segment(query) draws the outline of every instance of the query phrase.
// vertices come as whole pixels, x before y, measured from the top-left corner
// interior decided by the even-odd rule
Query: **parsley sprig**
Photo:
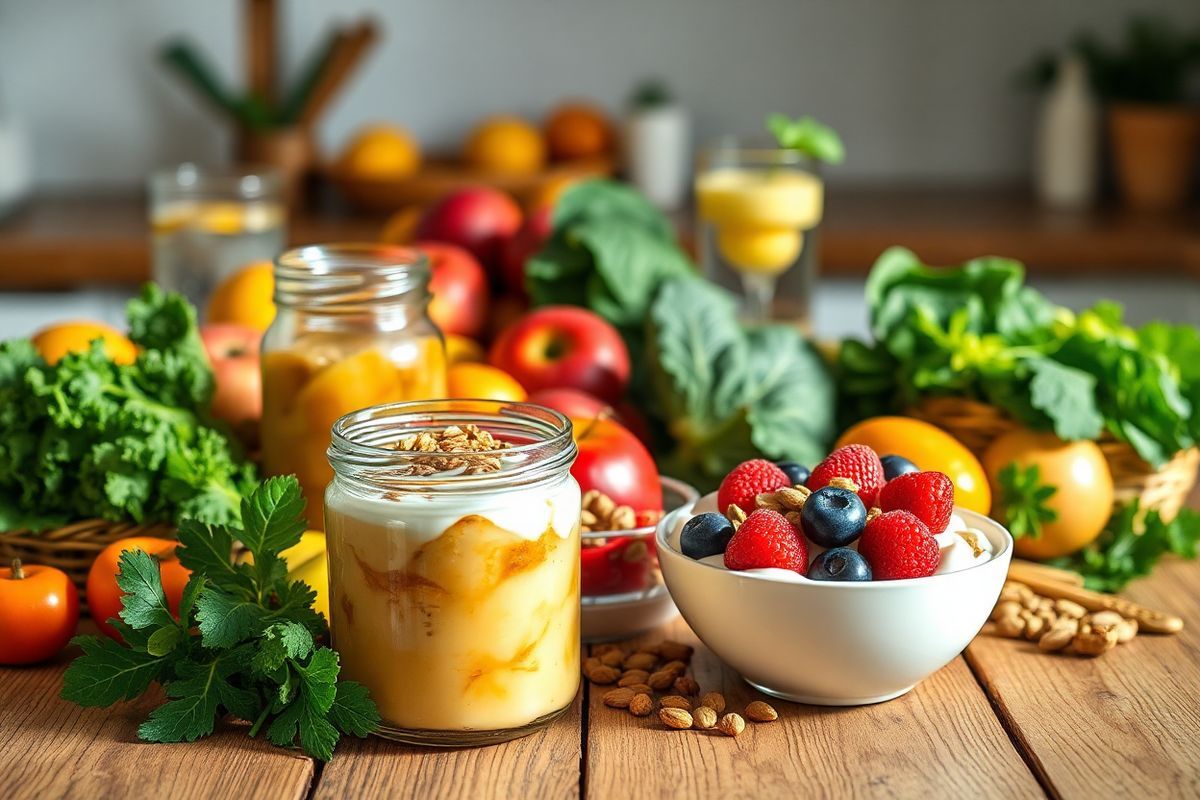
[[[291,476],[267,480],[241,502],[242,527],[212,526],[189,519],[180,525],[178,558],[193,573],[184,590],[177,619],[170,612],[155,557],[141,551],[127,551],[120,556],[118,585],[124,594],[120,619],[110,621],[126,642],[86,635],[74,640],[84,651],[65,672],[62,697],[83,706],[103,707],[140,696],[156,681],[163,685],[168,701],[154,709],[137,730],[141,739],[158,742],[192,741],[212,733],[217,719],[226,714],[253,722],[249,734],[255,737],[265,726],[267,738],[278,746],[298,745],[312,757],[328,761],[342,733],[363,737],[378,727],[379,714],[365,687],[350,681],[338,681],[338,653],[317,643],[326,631],[324,618],[311,608],[316,593],[302,581],[288,581],[287,565],[280,553],[298,542],[304,529],[304,502],[297,481]],[[253,563],[236,563],[230,558],[237,539],[253,554]]]

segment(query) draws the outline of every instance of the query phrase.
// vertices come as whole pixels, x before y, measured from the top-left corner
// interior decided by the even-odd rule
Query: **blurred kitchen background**
[[[217,166],[249,152],[299,174],[298,158],[288,144],[238,141],[235,126],[180,75],[189,54],[199,54],[222,84],[241,95],[248,79],[263,81],[280,101],[329,53],[331,31],[372,24],[343,80],[313,115],[311,167],[300,179],[286,234],[292,242],[377,237],[408,198],[355,197],[354,185],[329,179],[354,134],[373,122],[402,126],[427,153],[457,153],[478,121],[495,114],[519,115],[538,125],[562,101],[581,98],[602,109],[618,132],[631,114],[630,98],[647,79],[655,78],[683,119],[689,149],[681,156],[669,148],[662,158],[691,160],[697,148],[724,135],[763,136],[767,113],[809,114],[838,130],[845,144],[845,163],[824,169],[827,192],[814,258],[819,274],[812,325],[819,335],[837,336],[865,329],[861,282],[874,258],[889,244],[906,244],[931,263],[954,263],[983,253],[1012,256],[1027,262],[1033,282],[1058,301],[1077,306],[1108,296],[1126,302],[1131,320],[1200,321],[1200,208],[1198,204],[1200,5],[1196,0],[749,0],[737,4],[720,0],[448,0],[417,2],[74,0],[0,0],[0,206],[0,338],[23,334],[48,319],[72,314],[118,322],[129,288],[152,275],[146,185],[150,173],[185,161]],[[1133,121],[1133,150],[1153,159],[1133,172],[1181,176],[1182,187],[1134,197],[1118,181],[1107,113],[1126,100],[1170,109],[1180,120]],[[1134,16],[1149,18],[1146,52],[1125,48]],[[693,228],[690,179],[674,217],[685,232]],[[1084,32],[1106,49],[1063,60]],[[163,48],[181,39],[191,47],[168,67]],[[1088,76],[1073,83],[1077,67],[1091,68],[1092,100],[1080,96]],[[1164,168],[1166,141],[1179,151]]]

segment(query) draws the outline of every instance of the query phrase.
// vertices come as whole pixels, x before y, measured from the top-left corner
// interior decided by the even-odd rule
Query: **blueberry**
[[[856,540],[861,534],[866,524],[867,510],[857,494],[846,489],[826,486],[810,495],[803,505],[801,519],[804,532],[814,543],[827,548],[842,547]]]
[[[911,473],[919,472],[920,470],[913,462],[899,455],[886,455],[881,458],[885,479],[889,481],[901,475]]]
[[[809,468],[793,461],[781,461],[776,464],[788,477],[793,486],[806,483],[810,475]]]
[[[839,547],[823,552],[815,558],[809,568],[807,576],[810,580],[821,581],[872,581],[872,574],[869,564],[857,551],[844,547]]]
[[[723,514],[708,512],[692,517],[683,527],[680,538],[680,548],[684,555],[697,560],[710,556],[723,554],[734,533],[733,525]]]

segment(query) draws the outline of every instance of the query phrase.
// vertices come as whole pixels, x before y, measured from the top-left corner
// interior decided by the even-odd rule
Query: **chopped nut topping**
[[[511,447],[508,443],[495,439],[489,432],[469,423],[464,426],[449,426],[440,431],[428,430],[406,435],[395,443],[394,450],[421,453],[430,455],[413,459],[411,463],[400,470],[401,475],[425,476],[459,470],[468,475],[475,475],[498,471],[503,464],[497,455],[488,455]]]
[[[762,493],[756,496],[756,507],[765,508],[783,513],[788,512],[799,512],[807,499],[811,494],[811,490],[802,485],[784,488],[774,492]]]
[[[637,515],[634,509],[626,505],[618,505],[609,496],[598,490],[593,489],[585,493],[582,499],[581,532],[618,531],[631,530],[637,527]]]

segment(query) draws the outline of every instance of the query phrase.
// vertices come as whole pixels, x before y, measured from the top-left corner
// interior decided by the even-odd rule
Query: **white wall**
[[[766,111],[810,112],[842,130],[850,158],[832,180],[1018,180],[1026,170],[1032,101],[1014,87],[1012,73],[1038,49],[1059,44],[1081,26],[1112,36],[1134,10],[1161,12],[1192,27],[1200,25],[1198,0],[434,0],[391,2],[284,0],[286,62],[291,72],[328,21],[370,11],[383,23],[385,40],[321,128],[323,142],[338,145],[358,124],[379,118],[404,122],[429,146],[456,142],[469,124],[483,113],[514,110],[537,117],[558,97],[584,94],[616,110],[636,79],[652,74],[665,76],[695,113],[701,137],[756,131]],[[42,186],[138,182],[151,167],[185,159],[213,160],[223,153],[224,132],[155,63],[156,46],[169,34],[188,33],[230,77],[241,76],[240,3],[227,0],[0,0],[0,107],[28,122],[36,141],[36,178]]]

